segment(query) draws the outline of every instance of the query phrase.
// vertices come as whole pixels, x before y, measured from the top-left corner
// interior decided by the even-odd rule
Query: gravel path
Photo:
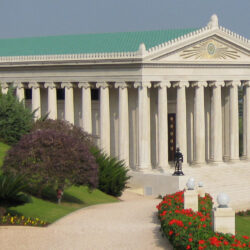
[[[117,203],[105,204],[87,207],[79,210],[61,219],[52,225],[46,228],[20,227],[16,226],[0,227],[0,249],[3,250],[100,250],[113,249],[117,250],[122,249],[133,250],[172,249],[167,240],[160,235],[158,219],[156,217],[156,206],[161,200],[140,196],[127,191],[121,198],[123,200]]]

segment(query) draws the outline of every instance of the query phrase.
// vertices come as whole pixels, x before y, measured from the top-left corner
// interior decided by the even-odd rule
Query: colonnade
[[[160,81],[156,82],[144,81],[138,81],[131,83],[120,81],[114,83],[102,82],[91,83],[86,81],[78,82],[61,82],[60,87],[65,89],[65,95],[64,110],[65,120],[74,123],[74,93],[73,88],[77,87],[81,88],[82,96],[82,125],[84,130],[92,134],[91,89],[93,87],[100,89],[100,145],[108,155],[110,152],[110,105],[109,88],[113,86],[118,89],[119,95],[118,150],[119,158],[125,160],[129,165],[129,120],[128,97],[128,87],[132,87],[137,88],[138,94],[138,135],[137,139],[138,147],[138,155],[137,157],[138,169],[142,171],[149,171],[152,169],[151,158],[151,144],[150,139],[151,135],[150,118],[150,99],[149,90],[152,86],[158,89],[158,100],[157,104],[158,116],[158,158],[158,168],[164,170],[169,169],[168,156],[168,88],[173,87],[177,89],[176,98],[176,143],[181,150],[184,156],[187,156],[187,139],[186,88],[190,87],[194,87],[194,118],[193,122],[194,126],[194,130],[193,142],[194,146],[193,159],[193,164],[203,164],[206,162],[205,155],[205,117],[204,88],[211,87],[211,118],[210,129],[211,133],[210,142],[211,146],[210,161],[217,163],[223,162],[223,137],[222,114],[222,99],[221,88],[225,86],[229,88],[229,145],[229,161],[235,161],[239,160],[239,154],[238,89],[239,86],[244,86],[244,120],[243,125],[244,151],[244,155],[246,159],[250,160],[250,80],[226,81],[206,81]],[[56,90],[58,83],[48,81],[43,83],[34,81],[29,82],[25,84],[17,81],[13,83],[16,90],[16,94],[19,100],[24,99],[24,87],[32,88],[32,110],[37,110],[36,114],[36,118],[41,117],[41,108],[40,87],[48,88],[48,106],[49,118],[53,119],[57,119],[57,103]],[[8,85],[5,81],[2,85],[2,92],[6,93]],[[184,164],[187,164],[187,157],[184,158]]]

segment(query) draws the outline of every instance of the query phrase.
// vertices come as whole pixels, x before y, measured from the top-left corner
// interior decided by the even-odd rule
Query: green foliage
[[[0,175],[0,206],[6,207],[11,206],[15,206],[29,202],[28,196],[23,193],[27,188],[27,183],[25,183],[25,180],[23,176],[2,175]]]
[[[125,190],[127,182],[131,177],[127,175],[128,171],[130,171],[126,168],[124,160],[123,162],[114,157],[109,156],[101,151],[95,148],[92,148],[91,151],[95,157],[96,161],[99,166],[99,182],[98,187],[99,189],[107,194],[117,197],[121,196],[123,191]]]
[[[41,197],[42,191],[45,187],[50,186],[57,188],[63,189],[68,186],[75,184],[83,185],[87,185],[92,188],[97,187],[98,181],[98,167],[93,156],[86,145],[79,139],[68,135],[60,131],[46,129],[44,130],[37,130],[29,134],[24,135],[19,142],[14,145],[8,152],[4,160],[2,169],[4,173],[24,174],[28,184],[30,193]]]
[[[166,195],[157,207],[158,211],[158,215],[161,223],[161,229],[163,233],[163,236],[167,237],[173,246],[174,249],[182,250],[187,249],[200,249],[198,250],[207,249],[240,249],[242,248],[249,249],[249,241],[250,237],[243,235],[236,235],[236,236],[229,234],[217,233],[212,230],[212,197],[208,194],[203,197],[199,197],[199,211],[195,212],[191,209],[184,209],[184,191],[181,191],[174,194]]]
[[[35,197],[31,197],[32,201],[33,202],[29,203],[8,209],[8,212],[13,215],[19,214],[27,217],[39,218],[46,222],[51,223],[72,212],[80,208],[88,206],[97,204],[113,202],[117,202],[117,199],[104,193],[97,189],[96,189],[91,192],[90,193],[88,187],[84,186],[72,186],[64,191],[62,202],[59,206],[56,202],[56,197],[54,202],[40,199]]]
[[[24,103],[17,100],[13,93],[13,89],[10,88],[7,94],[2,94],[0,91],[0,140],[5,143],[9,144],[13,144],[20,140],[21,136],[29,132],[32,126],[33,122],[34,112],[32,112],[28,109],[24,107]]]

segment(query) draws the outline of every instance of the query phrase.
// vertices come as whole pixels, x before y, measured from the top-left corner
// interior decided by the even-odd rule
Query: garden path
[[[57,221],[57,222],[46,228],[19,227],[17,226],[0,227],[0,249],[3,250],[104,250],[108,249],[123,250],[137,250],[172,249],[168,241],[162,237],[159,228],[160,228],[156,214],[156,206],[161,200],[150,197],[145,197],[126,191],[121,198],[121,202],[97,205],[81,209]]]

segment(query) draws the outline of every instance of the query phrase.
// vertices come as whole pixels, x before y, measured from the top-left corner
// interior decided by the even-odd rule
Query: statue
[[[184,173],[182,171],[183,155],[180,151],[179,147],[177,147],[175,155],[175,171],[173,175],[176,176],[184,175]]]

